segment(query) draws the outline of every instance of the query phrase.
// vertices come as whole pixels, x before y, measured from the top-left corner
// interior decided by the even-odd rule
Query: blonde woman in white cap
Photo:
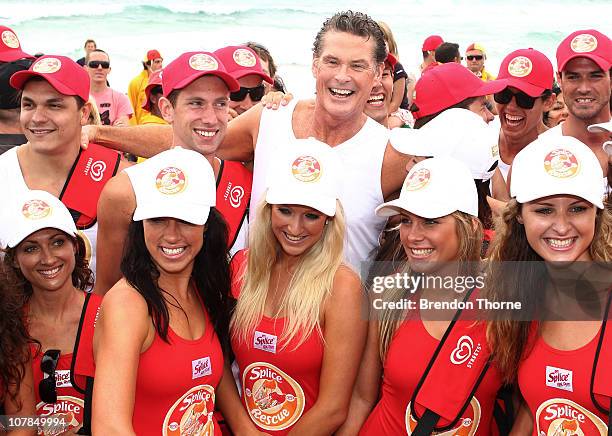
[[[506,300],[521,300],[524,304],[523,315],[529,322],[501,319],[490,324],[488,335],[504,380],[510,383],[517,381],[524,403],[519,421],[524,424],[515,434],[571,434],[606,435],[607,413],[599,407],[609,408],[611,400],[592,391],[593,370],[602,324],[600,316],[579,315],[588,298],[603,307],[612,279],[609,264],[612,260],[612,216],[603,206],[602,170],[596,155],[584,144],[571,136],[542,137],[525,147],[514,159],[510,175],[511,200],[508,204],[491,250],[491,263],[518,261],[510,268],[492,268],[488,277],[487,291],[489,299]],[[572,271],[586,271],[583,282],[570,281]],[[560,313],[561,318],[544,317],[549,312]],[[565,292],[564,287],[576,289],[576,294]],[[587,292],[592,286],[600,293],[592,294]],[[561,274],[567,274],[563,281],[556,277]],[[593,285],[593,280],[599,280],[602,286]]]
[[[36,398],[36,413],[42,416],[61,418],[66,425],[63,430],[70,430],[80,427],[83,422],[84,394],[71,384],[73,353],[77,346],[77,334],[83,310],[91,299],[99,302],[99,296],[91,296],[84,291],[93,286],[93,274],[87,265],[85,243],[79,234],[70,213],[60,200],[45,191],[33,190],[24,192],[19,199],[7,205],[5,211],[13,225],[4,238],[7,245],[4,258],[4,267],[17,275],[19,291],[26,297],[24,309],[25,320],[29,335],[41,345],[33,348],[32,365]],[[85,383],[80,379],[74,383],[85,389]]]
[[[222,432],[213,413],[217,405],[236,433],[257,433],[241,407],[229,366],[224,365],[224,356],[228,348],[229,300],[230,283],[225,223],[215,208],[215,180],[212,167],[200,153],[176,147],[127,170],[136,198],[136,207],[129,231],[121,267],[124,276],[105,296],[97,323],[94,339],[96,378],[94,386],[93,434],[158,434],[171,435],[194,434],[218,435]]]
[[[363,295],[359,278],[343,261],[343,243],[345,235],[345,221],[336,178],[340,176],[341,170],[329,146],[311,138],[287,144],[276,158],[268,181],[265,199],[260,203],[251,235],[248,252],[234,265],[243,283],[236,288],[237,304],[231,325],[232,347],[239,367],[246,410],[259,429],[274,435],[294,434],[327,435],[334,433],[344,421],[365,340],[367,322],[361,311]]]
[[[375,278],[372,287],[370,326],[366,348],[352,400],[349,418],[340,434],[349,435],[412,434],[419,420],[412,410],[421,380],[428,372],[428,366],[438,355],[437,349],[452,329],[457,332],[456,327],[449,327],[457,310],[444,311],[418,310],[421,301],[444,301],[449,297],[463,299],[466,291],[476,284],[455,291],[454,287],[446,291],[435,286],[418,285],[413,287],[397,284],[392,280],[390,285],[383,286],[386,279],[394,279],[394,275]],[[478,218],[478,200],[476,188],[470,170],[458,160],[448,157],[435,157],[416,163],[406,177],[399,199],[380,205],[375,212],[380,216],[400,216],[400,240],[407,259],[400,268],[400,277],[441,278],[445,280],[459,275],[477,277],[482,243],[482,226]],[[474,391],[466,393],[461,403],[453,406],[459,409],[466,403],[466,408],[444,424],[449,434],[489,435],[495,398],[501,383],[496,369],[492,366],[485,373],[481,382]],[[452,401],[445,393],[454,391],[452,386],[442,383],[434,394],[447,404]]]

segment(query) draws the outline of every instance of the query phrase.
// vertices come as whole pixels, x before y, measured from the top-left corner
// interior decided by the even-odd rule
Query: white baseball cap
[[[486,124],[480,116],[467,109],[453,108],[445,111],[419,129],[392,129],[390,135],[390,141],[393,147],[401,153],[416,156],[428,156],[433,157],[450,156],[462,161],[471,171],[473,179],[487,180],[492,177],[499,156],[498,145],[499,130]]]
[[[386,217],[399,214],[403,210],[424,218],[437,218],[448,215],[456,211],[460,211],[478,217],[478,195],[472,175],[466,165],[459,160],[449,157],[435,157],[418,162],[409,172],[404,182],[398,199],[383,204],[377,207],[375,211],[378,216]]]
[[[603,132],[607,132],[612,134],[612,120],[605,123],[601,123],[588,126],[588,131],[596,133]],[[603,148],[608,155],[612,155],[612,141],[607,141],[603,143]]]
[[[12,202],[6,215],[6,223],[11,225],[10,234],[6,234],[5,238],[8,247],[12,248],[16,246],[33,233],[39,230],[47,228],[52,228],[60,230],[71,236],[77,236],[77,229],[70,213],[64,204],[57,198],[45,191],[37,190],[30,190],[21,195]]]
[[[336,212],[336,203],[339,193],[338,179],[341,170],[331,147],[313,138],[295,140],[281,148],[279,155],[275,157],[268,174],[267,185],[266,202],[270,204],[295,204],[311,207],[328,216],[334,216]]]
[[[582,198],[603,210],[604,187],[602,183],[603,173],[600,163],[594,153],[582,142],[572,136],[555,136],[543,135],[528,145],[515,156],[511,169],[510,193],[520,203],[524,203],[548,196],[564,194],[577,196]]]
[[[138,221],[151,218],[168,217],[179,219],[197,225],[202,225],[206,223],[210,210],[216,203],[216,181],[213,170],[208,160],[199,153],[179,147],[174,147],[155,156],[140,164],[131,167],[125,170],[129,177],[135,193],[137,206],[134,212],[133,220]]]

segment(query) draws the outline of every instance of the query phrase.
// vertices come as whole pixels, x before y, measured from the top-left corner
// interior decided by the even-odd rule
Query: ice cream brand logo
[[[571,41],[570,46],[573,51],[577,53],[586,53],[594,51],[597,48],[598,44],[597,38],[595,36],[588,34],[581,34],[574,37]]]
[[[17,37],[13,32],[9,30],[5,30],[2,34],[1,37],[3,42],[7,47],[15,49],[19,48],[20,45]]]
[[[567,150],[563,149],[555,149],[546,155],[544,162],[544,167],[547,174],[554,177],[561,178],[569,178],[574,176],[578,173],[580,166],[578,161],[574,154]]]
[[[602,436],[607,435],[607,427],[603,421],[597,416],[585,408],[570,400],[558,398],[553,398],[542,403],[538,408],[536,412],[535,418],[537,426],[537,434],[547,436]]]
[[[65,426],[61,426],[53,425],[51,421],[49,426],[38,427],[38,435],[55,435],[79,427],[82,420],[84,404],[81,399],[70,396],[57,396],[57,403],[46,403],[41,401],[36,407],[37,415],[48,418],[56,418],[55,422],[63,422]]]
[[[215,400],[214,388],[208,385],[200,385],[191,389],[175,402],[166,415],[163,423],[162,432],[162,436],[214,436],[215,430],[213,416]]]
[[[314,182],[320,179],[322,173],[321,168],[319,161],[315,158],[311,156],[299,156],[293,163],[291,168],[293,176],[298,180],[302,182]]]
[[[414,191],[419,190],[426,186],[429,182],[431,177],[430,171],[425,168],[421,168],[409,174],[411,175],[406,179],[404,186],[405,191]]]
[[[36,199],[32,199],[27,201],[22,208],[22,213],[27,219],[34,220],[42,219],[50,215],[52,211],[52,209],[45,201]]]
[[[202,377],[211,375],[212,371],[210,357],[206,357],[198,359],[192,361],[192,379],[200,378]]]
[[[277,336],[269,334],[263,332],[255,331],[253,341],[253,348],[272,353],[276,353],[277,340]]]
[[[573,390],[573,384],[572,379],[573,373],[571,370],[567,370],[550,366],[546,366],[546,386],[550,387],[564,390],[572,392]]]
[[[56,370],[55,372],[56,384],[56,388],[63,388],[72,387],[72,385],[70,379],[70,370]]]
[[[192,69],[199,71],[206,71],[217,70],[219,65],[217,61],[211,56],[207,54],[203,53],[199,53],[191,56],[189,60],[189,64]]]
[[[464,363],[469,359],[472,354],[474,346],[472,338],[470,336],[464,335],[458,339],[457,345],[450,355],[450,361],[456,365],[460,365]]]
[[[41,59],[34,64],[32,68],[32,71],[39,73],[45,74],[49,74],[54,73],[60,70],[62,64],[60,60],[56,58],[45,58]]]
[[[254,362],[244,370],[242,378],[243,394],[249,415],[256,425],[266,430],[277,431],[287,429],[297,421],[303,413],[305,402],[304,393],[300,385],[287,374],[273,365],[263,362]]]
[[[479,425],[481,416],[481,407],[476,397],[472,397],[471,401],[462,415],[452,429],[450,430],[439,433],[431,433],[437,436],[473,436],[475,435]],[[417,420],[412,416],[411,409],[411,403],[408,403],[405,415],[405,423],[407,434],[412,436],[417,424]]]
[[[156,178],[156,187],[159,192],[166,195],[173,195],[182,192],[186,187],[186,177],[181,169],[174,167],[166,167],[159,172]]]
[[[254,55],[249,51],[245,49],[241,48],[233,51],[233,58],[234,62],[240,66],[249,68],[256,66],[256,59]]]
[[[508,65],[508,72],[511,76],[516,77],[524,77],[530,74],[532,70],[533,66],[531,60],[524,56],[518,56],[513,58]]]

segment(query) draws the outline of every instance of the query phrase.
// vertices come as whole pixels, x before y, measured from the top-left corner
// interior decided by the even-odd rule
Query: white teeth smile
[[[371,95],[368,100],[367,103],[371,105],[378,106],[379,106],[383,105],[384,101],[384,96],[383,94],[379,94],[377,95]]]
[[[174,248],[175,249],[170,248],[162,247],[161,248],[164,254],[171,256],[175,256],[182,253],[185,249],[184,247]]]
[[[428,249],[416,249],[412,248],[410,249],[413,255],[420,256],[425,256],[430,254],[435,250],[430,248]]]
[[[550,245],[553,248],[560,249],[567,248],[572,245],[576,238],[560,239],[546,238],[545,240],[549,246]]]
[[[205,137],[213,137],[216,133],[216,131],[206,131],[194,129],[195,132],[199,135]]]
[[[46,270],[39,270],[39,272],[45,276],[52,276],[59,272],[61,268],[61,266],[59,266],[52,269]]]
[[[290,235],[286,233],[284,233],[285,237],[289,240],[294,242],[298,242],[304,239],[305,237],[306,236],[301,236],[295,237]]]
[[[334,94],[344,96],[348,96],[354,93],[355,92],[347,89],[344,89],[330,88],[330,91]]]
[[[594,101],[594,99],[588,98],[578,98],[575,100],[579,103],[590,103]]]

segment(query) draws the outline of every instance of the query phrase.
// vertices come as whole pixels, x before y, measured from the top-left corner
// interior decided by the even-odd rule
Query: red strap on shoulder
[[[227,223],[228,227],[228,247],[232,247],[236,239],[239,230],[246,216],[251,194],[253,174],[240,162],[228,161],[222,161],[217,187],[216,208],[222,215]]]
[[[73,353],[72,370],[73,377],[76,375],[88,377],[94,377],[95,365],[93,353],[93,338],[100,307],[103,297],[97,294],[89,293],[86,297],[80,322],[74,349]],[[85,390],[85,386],[75,386],[76,388]]]
[[[115,151],[99,145],[90,143],[87,150],[81,150],[78,157],[69,174],[61,194],[60,199],[69,210],[78,214],[76,225],[81,229],[90,227],[95,223],[97,214],[97,205],[100,194],[106,182],[116,173],[120,160],[119,154]]]
[[[593,371],[592,389],[592,393],[602,395],[612,399],[612,378],[610,375],[612,372],[612,330],[612,325],[609,318],[612,317],[612,313],[610,313],[610,306],[612,299],[612,289],[608,291],[608,298],[596,354]],[[606,404],[605,409],[609,408],[611,404]]]

